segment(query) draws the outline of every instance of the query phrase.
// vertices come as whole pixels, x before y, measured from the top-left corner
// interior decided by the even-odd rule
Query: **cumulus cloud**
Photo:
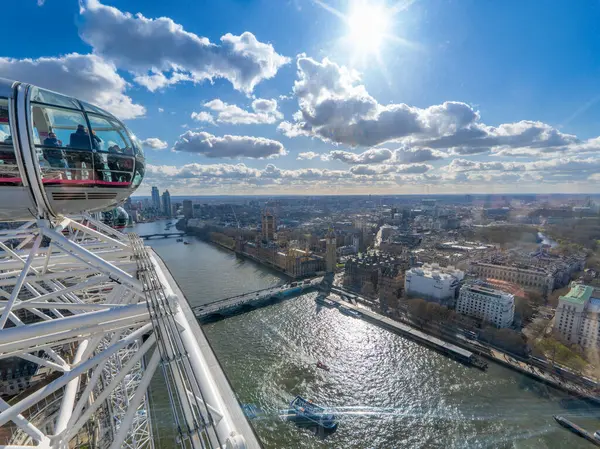
[[[386,174],[391,173],[396,171],[397,167],[390,165],[384,164],[379,165],[359,165],[351,167],[350,170],[351,173],[357,175],[375,175]]]
[[[403,148],[405,147],[394,150],[390,150],[386,148],[372,148],[360,153],[356,153],[338,150],[334,150],[322,156],[322,160],[337,160],[349,164],[378,164],[384,162],[387,164],[399,165],[420,163],[442,159],[448,155],[440,151],[427,148]]]
[[[158,138],[148,138],[144,140],[143,139],[142,143],[144,147],[156,150],[161,150],[166,149],[168,145],[167,142],[163,141]]]
[[[217,113],[216,121],[221,123],[250,125],[251,124],[272,124],[284,117],[278,110],[277,101],[274,99],[263,99],[259,98],[254,100],[251,105],[253,111],[247,111],[235,105],[228,104],[219,99],[214,99],[204,104],[204,107],[208,108]],[[208,116],[212,117],[209,113],[203,112],[198,113],[193,112],[191,117],[198,120],[200,116],[204,117]]]
[[[298,79],[294,85],[293,91],[297,98],[300,109],[296,115],[294,123],[285,122],[278,128],[291,138],[300,135],[315,136],[327,141],[358,146],[373,146],[394,139],[415,135],[438,135],[455,131],[479,119],[479,114],[468,105],[458,102],[448,102],[425,109],[416,108],[403,104],[381,105],[368,93],[364,85],[360,84],[360,77],[358,73],[337,64],[326,58],[320,62],[301,54],[297,59]]]
[[[315,181],[340,181],[353,175],[345,171],[312,168],[291,170],[281,169],[272,164],[267,164],[263,170],[249,167],[244,164],[203,164],[191,163],[181,167],[148,165],[146,172],[147,178],[152,182],[165,181],[170,182],[187,181],[193,181],[210,184],[228,182],[254,184],[252,185],[289,184],[309,184]]]
[[[428,148],[400,148],[395,150],[394,157],[395,162],[399,164],[407,164],[427,162],[444,158],[447,155],[441,151],[435,150]]]
[[[298,154],[297,160],[311,160],[315,158],[319,157],[319,154],[311,151],[307,152],[302,152]]]
[[[180,136],[173,147],[174,151],[186,152],[200,154],[210,158],[262,158],[275,157],[287,154],[283,145],[277,141],[265,138],[259,137],[224,135],[225,136],[215,136],[206,132],[197,132],[189,130]]]
[[[59,57],[44,57],[36,59],[24,59],[0,58],[0,74],[4,77],[30,83],[87,101],[106,109],[121,119],[132,119],[146,114],[143,105],[135,104],[131,98],[125,94],[128,84],[118,73],[115,66],[96,55],[83,55],[74,53]]]
[[[338,160],[350,164],[377,164],[392,159],[393,153],[389,149],[381,148],[373,148],[358,154],[344,151],[335,150],[328,153],[324,158],[327,160]]]
[[[558,158],[530,161],[475,161],[464,159],[455,159],[442,169],[444,179],[453,182],[481,182],[498,184],[532,182],[540,183],[577,182],[587,178],[591,180],[593,175],[600,172],[600,159],[596,157],[582,158],[567,156]]]
[[[104,5],[96,0],[86,0],[80,9],[82,19],[79,28],[81,38],[93,47],[95,53],[136,74],[136,81],[152,90],[182,81],[189,80],[196,82],[218,78],[227,79],[237,90],[250,93],[260,81],[274,77],[281,66],[289,62],[288,58],[277,53],[272,45],[258,41],[252,33],[245,32],[238,36],[228,33],[221,37],[220,43],[211,43],[208,38],[189,32],[169,18],[165,17],[150,19],[139,13],[135,15],[123,12],[116,8]]]
[[[194,120],[201,122],[205,122],[209,123],[214,124],[214,118],[209,112],[203,111],[199,112],[192,112],[191,117]]]
[[[298,78],[295,83],[293,91],[298,101],[299,109],[294,115],[294,121],[283,121],[277,129],[290,138],[301,136],[315,137],[329,142],[354,146],[375,146],[388,141],[400,142],[411,150],[398,151],[396,161],[410,163],[441,158],[443,153],[454,155],[468,155],[486,153],[515,156],[520,155],[532,156],[547,153],[572,152],[592,147],[598,149],[600,145],[593,139],[583,143],[574,135],[564,133],[545,123],[526,120],[494,126],[489,126],[482,122],[479,112],[465,102],[449,101],[422,109],[402,103],[383,105],[370,95],[361,81],[358,73],[325,58],[321,61],[300,54],[297,59]]]
[[[387,164],[377,164],[375,165],[357,165],[350,168],[350,172],[357,175],[376,175],[392,173],[417,174],[423,174],[434,168],[430,165],[426,164],[415,164],[398,166]]]

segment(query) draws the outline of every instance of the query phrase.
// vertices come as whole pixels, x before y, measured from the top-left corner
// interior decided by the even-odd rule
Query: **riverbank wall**
[[[480,342],[474,343],[467,339],[455,338],[451,338],[446,334],[437,329],[435,333],[430,329],[426,327],[418,327],[413,323],[408,320],[399,320],[386,317],[368,309],[369,306],[367,302],[367,307],[358,308],[359,311],[369,310],[370,314],[379,317],[395,322],[401,323],[412,328],[435,338],[441,339],[447,342],[472,352],[485,359],[499,364],[537,381],[578,398],[600,406],[600,395],[596,392],[570,381],[561,379],[560,377],[550,372],[541,369],[514,355],[502,351],[492,346],[486,345]],[[372,321],[379,318],[371,316],[367,317],[366,314],[362,314],[365,321]],[[335,301],[342,304],[346,307],[351,307],[350,303],[343,301]],[[365,303],[364,299],[356,294],[358,303]]]
[[[231,247],[211,237],[211,235],[215,232],[208,227],[204,228],[200,228],[193,226],[187,226],[185,218],[177,222],[177,229],[184,231],[189,234],[197,237],[209,244],[213,244],[236,254],[236,256],[252,260],[252,261],[270,269],[285,277],[286,279],[291,280],[296,279],[276,265],[273,264],[267,260],[264,260],[245,252],[236,251],[235,247]]]

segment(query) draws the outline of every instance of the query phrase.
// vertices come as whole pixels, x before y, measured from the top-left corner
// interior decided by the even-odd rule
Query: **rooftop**
[[[559,300],[563,300],[572,304],[578,305],[582,305],[586,303],[590,298],[592,294],[594,289],[592,287],[581,284],[573,284],[568,294],[563,296],[559,296]]]
[[[504,295],[508,295],[515,296],[510,293],[500,290],[493,288],[493,286],[489,284],[470,284],[463,287],[475,293],[483,294],[497,298],[501,298]]]

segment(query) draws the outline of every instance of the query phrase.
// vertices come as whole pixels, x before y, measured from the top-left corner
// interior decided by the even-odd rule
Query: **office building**
[[[382,271],[385,272],[391,270],[403,270],[407,268],[408,264],[406,259],[379,253],[372,253],[368,254],[363,254],[348,259],[345,264],[344,278],[343,285],[348,288],[358,291],[366,295],[375,295],[379,290],[380,276]]]
[[[326,254],[325,258],[326,266],[326,272],[331,273],[335,272],[336,267],[337,263],[336,242],[336,236],[333,230],[334,229],[330,229],[326,237]]]
[[[404,288],[407,295],[412,297],[416,297],[441,303],[447,303],[452,304],[460,282],[464,277],[464,272],[453,267],[454,266],[442,267],[435,263],[429,264],[425,263],[422,267],[415,267],[406,271],[405,276]]]
[[[472,262],[470,265],[470,270],[473,275],[482,278],[492,278],[515,283],[521,286],[526,290],[530,290],[538,292],[545,295],[553,291],[555,280],[553,275],[544,268],[520,264],[508,265],[497,264],[488,262]]]
[[[559,302],[556,312],[553,331],[556,336],[564,342],[568,344],[577,344],[585,348],[596,347],[600,347],[600,330],[598,317],[600,313],[600,291],[591,286],[572,283],[570,290],[567,295],[559,296]]]
[[[514,295],[503,291],[492,288],[489,284],[478,283],[463,286],[460,291],[456,305],[456,311],[462,314],[480,319],[490,323],[499,328],[504,328],[512,325],[514,316]]]
[[[172,215],[172,209],[170,193],[167,189],[162,195],[162,206],[163,214],[171,219]]]
[[[286,262],[285,271],[291,276],[295,278],[309,276],[313,276],[324,271],[326,267],[325,260],[321,257],[299,249],[293,249],[293,248],[288,251]]]
[[[380,305],[383,311],[387,311],[397,309],[404,289],[404,272],[401,266],[393,265],[389,266],[380,267],[379,278],[379,295]]]
[[[152,203],[153,207],[157,210],[161,210],[161,203],[160,194],[158,189],[155,185],[152,188]]]
[[[192,201],[190,200],[183,200],[183,214],[185,219],[193,218],[193,208]]]

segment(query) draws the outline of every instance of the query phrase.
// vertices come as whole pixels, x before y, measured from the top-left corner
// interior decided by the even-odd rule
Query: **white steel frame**
[[[155,372],[161,365],[172,404],[174,418],[180,431],[179,444],[192,448],[246,448],[245,439],[236,430],[188,321],[157,262],[137,237],[128,237],[87,215],[82,217],[31,221],[15,229],[0,230],[0,360],[15,357],[35,363],[47,373],[41,381],[9,400],[0,399],[0,448],[69,448],[81,443],[91,447],[122,448],[154,448],[146,391]]]

